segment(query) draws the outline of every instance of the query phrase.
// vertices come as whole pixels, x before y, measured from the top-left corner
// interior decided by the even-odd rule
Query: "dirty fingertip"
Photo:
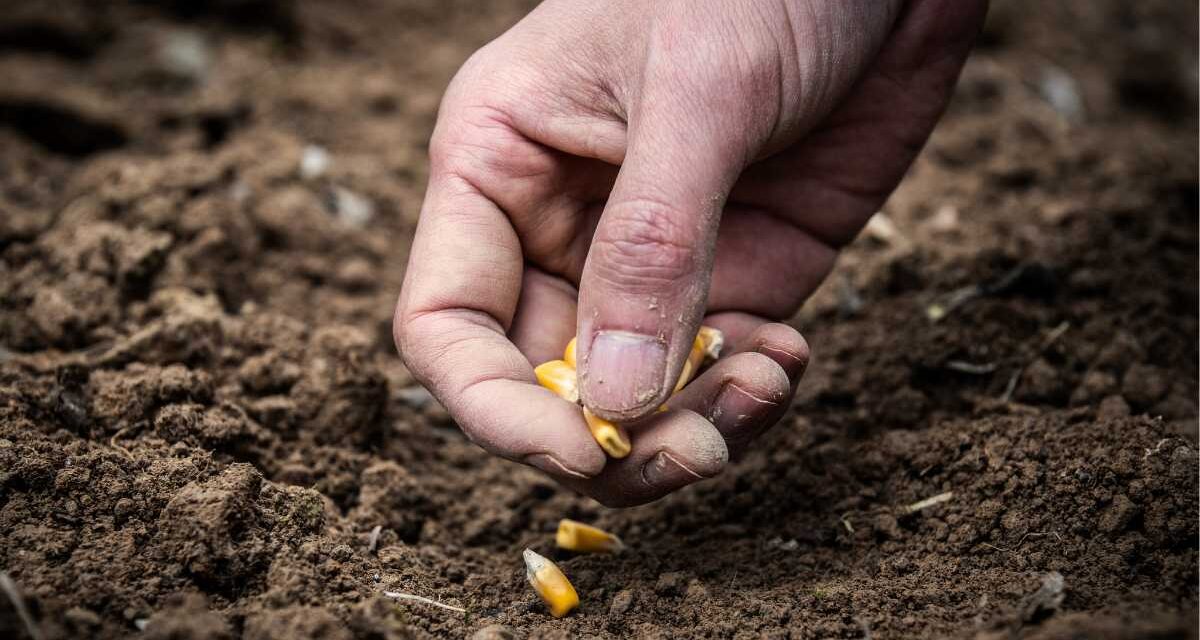
[[[655,454],[644,464],[641,471],[643,480],[647,485],[670,490],[721,474],[730,458],[724,438],[712,425],[696,414],[692,414],[696,419],[697,424],[689,430],[686,438],[672,443]]]
[[[794,381],[803,375],[811,356],[809,345],[803,336],[795,329],[787,325],[779,323],[769,323],[758,328],[752,339],[752,350],[771,358],[786,372],[789,378]]]
[[[540,470],[554,477],[566,479],[587,479],[593,477],[602,471],[606,462],[603,454],[597,446],[595,452],[581,452],[564,460],[564,456],[547,453],[536,453],[525,457],[523,462]]]

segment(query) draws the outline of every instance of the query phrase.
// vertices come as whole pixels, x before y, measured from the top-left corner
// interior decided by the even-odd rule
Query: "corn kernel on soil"
[[[555,563],[527,548],[523,553],[527,580],[555,618],[561,618],[579,606],[579,597],[574,587],[562,571]]]
[[[582,553],[618,553],[625,547],[620,538],[614,534],[587,524],[568,519],[562,519],[559,524],[555,538],[557,546],[562,549]]]

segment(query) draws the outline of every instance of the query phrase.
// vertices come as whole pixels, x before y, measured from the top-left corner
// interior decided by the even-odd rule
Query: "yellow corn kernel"
[[[694,378],[705,358],[705,349],[703,341],[698,336],[694,340],[690,351],[682,369],[681,374],[674,389],[675,393],[680,390]]]
[[[704,361],[715,361],[718,357],[724,345],[724,338],[723,333],[719,330],[711,327],[701,326],[697,335],[697,340],[701,342]]]
[[[564,361],[573,368],[577,368],[576,355],[576,348],[577,338],[572,338],[566,347],[564,353]]]
[[[579,602],[578,594],[564,574],[553,562],[531,550],[525,549],[523,556],[527,571],[527,579],[541,598],[549,608],[552,615],[557,618],[561,618],[578,606]]]
[[[588,426],[594,438],[610,457],[618,459],[628,456],[631,450],[631,445],[629,437],[624,428],[595,415],[585,407],[583,413]]]
[[[615,535],[595,527],[576,521],[568,519],[561,519],[556,534],[556,543],[559,548],[582,553],[616,553],[625,548],[620,538]]]
[[[723,346],[724,339],[722,332],[714,328],[702,326],[693,342],[692,346],[674,390],[676,393],[694,379],[698,373],[700,368],[704,363],[716,360]]]
[[[563,360],[554,360],[542,364],[534,369],[535,375],[540,385],[549,389],[562,398],[573,403],[579,403],[579,392],[576,372],[573,367]]]
[[[577,338],[572,338],[566,346],[563,359],[546,362],[535,368],[535,374],[539,383],[564,399],[579,404],[580,396],[576,369],[577,363]],[[675,393],[692,381],[704,364],[717,358],[723,346],[724,338],[719,330],[709,327],[700,327],[674,389]],[[584,416],[592,435],[609,456],[620,459],[630,455],[631,445],[627,432],[620,426],[594,415],[585,406]],[[667,407],[661,406],[658,411],[665,411]]]

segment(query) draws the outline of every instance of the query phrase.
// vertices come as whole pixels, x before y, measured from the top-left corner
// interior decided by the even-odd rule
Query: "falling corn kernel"
[[[567,345],[564,354],[564,361],[573,368],[577,368],[576,355],[576,350],[577,338],[572,338]]]
[[[579,599],[576,591],[564,574],[553,562],[527,548],[523,553],[527,578],[534,589],[549,608],[552,615],[557,618],[561,618],[579,605]]]
[[[573,366],[562,360],[554,360],[542,364],[535,368],[535,375],[540,385],[549,389],[562,398],[573,403],[579,403],[579,392],[576,372]]]
[[[624,428],[600,417],[595,415],[585,407],[582,412],[593,437],[601,447],[610,457],[618,459],[628,456],[631,451],[631,445],[629,437]]]
[[[615,553],[621,551],[624,546],[619,537],[603,530],[583,523],[568,519],[561,519],[556,535],[557,546],[567,550],[584,553]]]

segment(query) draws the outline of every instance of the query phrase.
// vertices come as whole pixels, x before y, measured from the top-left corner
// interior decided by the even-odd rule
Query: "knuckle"
[[[472,183],[519,179],[545,175],[554,169],[553,159],[540,148],[515,129],[502,109],[491,106],[476,106],[463,109],[443,123],[431,141],[429,153],[431,170],[434,174],[459,176]]]
[[[473,182],[496,176],[514,178],[544,173],[548,167],[547,155],[541,147],[527,139],[517,126],[518,114],[527,109],[528,81],[497,65],[494,61],[503,54],[494,51],[488,52],[495,43],[478,51],[465,62],[448,87],[439,109],[437,122],[429,144],[430,173],[457,175]]]
[[[606,282],[630,291],[657,291],[668,285],[675,285],[696,273],[700,265],[698,252],[684,224],[685,217],[669,205],[647,200],[641,200],[621,204],[606,214],[613,217],[605,226],[608,231],[598,234],[593,243],[593,250],[596,254],[595,275]]]
[[[416,381],[432,391],[437,390],[437,360],[429,357],[429,345],[420,326],[420,318],[407,313],[398,308],[393,318],[392,329],[393,339],[401,361]]]
[[[410,336],[410,331],[409,318],[404,304],[401,302],[397,306],[394,312],[392,323],[392,333],[393,341],[401,359],[407,365],[409,364],[408,359]]]
[[[459,337],[454,323],[450,323],[451,328],[447,331],[445,319],[448,311],[420,311],[411,307],[402,301],[397,307],[393,320],[393,337],[402,361],[416,379],[424,385],[441,390],[446,373],[460,369],[457,354],[454,349]]]
[[[459,136],[453,132],[445,132],[440,128],[430,140],[428,154],[431,172],[435,173],[444,172],[454,172],[456,168],[455,164],[460,157],[454,140]],[[456,125],[448,124],[444,127],[454,129]]]
[[[468,391],[482,383],[514,376],[513,372],[528,367],[528,363],[518,351],[503,348],[507,342],[498,323],[486,313],[467,309],[414,310],[406,311],[401,307],[393,319],[393,335],[402,359],[414,378],[445,403],[448,399],[463,402]],[[481,358],[479,354],[490,354],[489,358]]]
[[[750,16],[736,16],[740,23],[730,23],[730,8],[722,6],[700,21],[684,12],[673,11],[659,19],[651,29],[651,45],[657,55],[648,58],[646,73],[656,81],[648,86],[669,88],[667,94],[686,95],[702,102],[709,117],[720,117],[742,123],[776,100],[782,74],[783,55],[773,30],[754,25],[749,29],[737,27],[752,23],[747,20]],[[696,54],[704,60],[704,64],[679,64],[678,45],[681,33],[695,34],[689,46],[697,47]],[[758,11],[747,8],[734,13]],[[713,26],[725,22],[724,28]]]
[[[516,142],[494,108],[488,107],[471,107],[458,109],[444,120],[431,140],[429,154],[431,167],[434,171],[443,170],[453,173],[472,173],[489,170],[503,163],[506,157],[515,150]]]

